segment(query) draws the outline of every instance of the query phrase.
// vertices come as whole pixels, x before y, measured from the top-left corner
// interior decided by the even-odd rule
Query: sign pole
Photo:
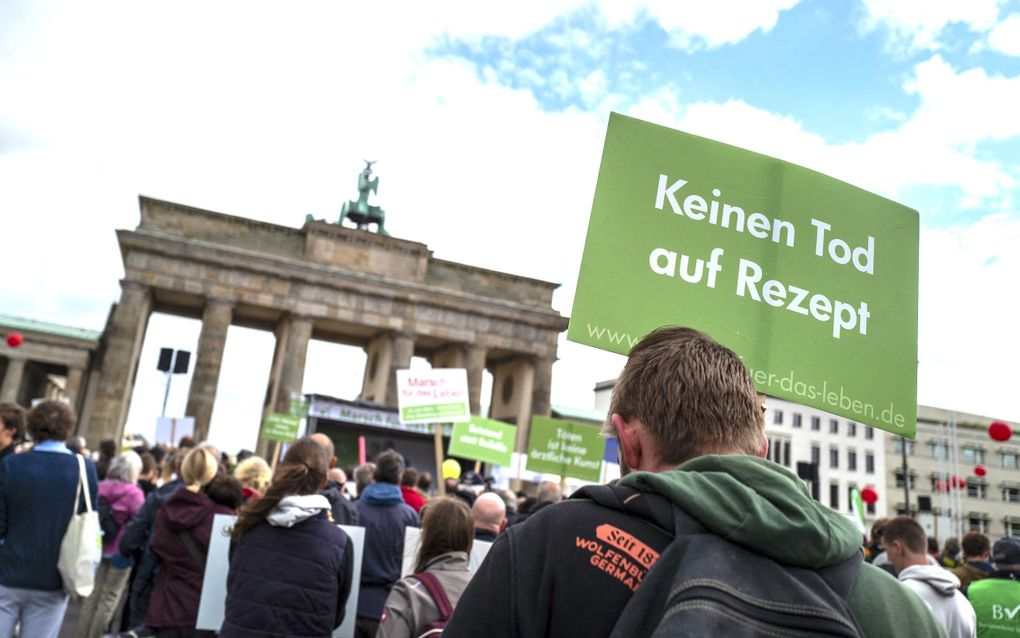
[[[440,496],[444,496],[446,492],[445,485],[445,478],[443,475],[443,456],[441,423],[434,423],[434,449],[437,478],[437,491]]]
[[[280,440],[276,440],[274,443],[273,450],[271,457],[271,469],[274,473],[275,471],[280,454],[282,444]]]

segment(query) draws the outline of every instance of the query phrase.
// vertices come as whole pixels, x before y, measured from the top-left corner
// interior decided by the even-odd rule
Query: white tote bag
[[[73,596],[87,597],[92,593],[94,586],[95,570],[102,557],[101,529],[98,514],[92,506],[83,456],[76,454],[79,470],[79,475],[74,504],[69,523],[61,544],[57,567],[63,582],[64,590]],[[84,494],[86,508],[84,513],[79,514],[79,497]]]

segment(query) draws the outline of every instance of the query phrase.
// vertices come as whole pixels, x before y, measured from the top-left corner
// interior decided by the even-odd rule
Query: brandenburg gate
[[[91,401],[80,431],[94,446],[100,439],[121,439],[149,314],[159,312],[198,318],[202,323],[185,414],[194,417],[196,439],[207,436],[229,325],[237,325],[273,331],[276,342],[269,382],[265,390],[264,411],[287,411],[292,394],[301,393],[308,342],[312,338],[362,347],[367,353],[361,400],[396,405],[395,370],[409,367],[412,356],[426,357],[433,367],[466,367],[473,413],[478,414],[483,371],[489,369],[494,377],[490,417],[518,424],[517,451],[525,451],[531,414],[549,415],[551,374],[559,337],[568,320],[550,307],[555,284],[434,258],[426,245],[342,225],[309,219],[300,230],[141,196],[141,219],[137,229],[116,231],[125,269],[120,298],[111,311],[90,385]]]

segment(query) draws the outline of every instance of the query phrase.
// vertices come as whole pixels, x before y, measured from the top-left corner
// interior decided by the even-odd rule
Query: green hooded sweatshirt
[[[707,455],[690,460],[673,470],[659,473],[635,472],[623,477],[620,484],[663,495],[678,505],[713,533],[782,564],[813,569],[840,562],[861,551],[862,537],[853,524],[845,517],[813,500],[800,479],[783,467],[769,461],[746,455]],[[847,601],[867,638],[945,636],[945,632],[921,599],[883,570],[865,563]]]

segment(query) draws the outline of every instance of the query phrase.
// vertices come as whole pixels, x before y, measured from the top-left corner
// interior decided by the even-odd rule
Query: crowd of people
[[[345,619],[350,598],[359,637],[482,636],[818,635],[897,636],[1020,635],[1020,537],[1007,537],[994,543],[976,531],[933,551],[920,524],[906,516],[877,521],[866,543],[850,520],[813,500],[798,478],[767,459],[762,400],[738,356],[700,332],[685,328],[662,328],[634,347],[615,388],[604,434],[618,439],[623,479],[606,486],[587,486],[564,500],[559,483],[542,482],[532,496],[499,488],[475,472],[444,472],[441,497],[430,474],[408,466],[398,450],[388,449],[359,467],[339,468],[332,439],[318,432],[292,442],[276,466],[247,450],[234,456],[186,437],[176,447],[140,445],[129,450],[104,441],[94,455],[74,433],[75,415],[63,402],[45,401],[28,410],[0,403],[0,638],[58,636],[62,627],[79,637],[329,636]],[[102,551],[91,593],[70,613],[57,557],[76,502],[79,512],[93,503],[102,529]],[[216,632],[196,628],[204,575],[216,514],[237,515],[229,534],[229,562],[223,624]],[[410,574],[403,573],[405,531],[420,526],[420,543]],[[339,525],[363,526],[364,545],[356,578],[353,541]],[[474,574],[469,559],[477,542],[492,545]],[[84,485],[80,478],[77,455],[86,458]]]

